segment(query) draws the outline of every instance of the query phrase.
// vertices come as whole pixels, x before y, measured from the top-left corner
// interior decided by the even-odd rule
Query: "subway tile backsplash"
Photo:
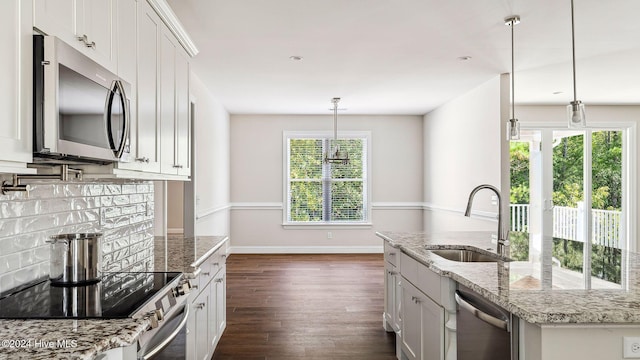
[[[50,183],[42,182],[30,184],[31,191],[27,197],[24,193],[12,193],[0,196],[0,293],[48,275],[50,258],[49,245],[45,241],[52,235],[66,233],[99,232],[103,233],[103,272],[124,271],[153,271],[153,208],[153,182],[123,180],[123,181],[70,183]]]

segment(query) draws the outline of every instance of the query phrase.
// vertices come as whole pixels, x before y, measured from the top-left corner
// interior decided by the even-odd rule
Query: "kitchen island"
[[[135,319],[20,319],[16,320],[4,319],[0,320],[0,359],[44,359],[136,359],[136,343],[140,336],[151,327],[151,321],[146,317]],[[183,272],[188,277],[198,272],[198,266],[229,239],[225,236],[201,236],[193,238],[186,238],[179,236],[166,237],[156,237],[155,248],[154,271]]]
[[[426,245],[443,247],[473,247],[494,252],[496,247],[487,232],[452,232],[435,234],[392,232],[377,232],[378,236],[434,273],[465,286],[520,318],[520,359],[564,359],[569,358],[592,359],[622,359],[623,336],[640,336],[640,255],[623,251],[622,285],[594,279],[589,290],[584,288],[584,283],[579,276],[572,277],[569,271],[552,264],[533,260],[503,262],[458,262],[445,259],[427,250]],[[521,254],[512,253],[511,258],[521,258]]]

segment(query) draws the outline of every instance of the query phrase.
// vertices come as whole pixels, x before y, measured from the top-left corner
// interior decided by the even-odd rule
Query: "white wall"
[[[370,182],[373,208],[371,216],[373,227],[367,228],[347,229],[338,227],[305,229],[283,228],[283,186],[284,176],[283,131],[332,131],[333,122],[331,115],[231,115],[231,198],[233,203],[231,222],[231,244],[234,252],[342,252],[381,251],[381,240],[374,235],[375,230],[395,230],[422,231],[422,184],[423,180],[422,137],[422,118],[418,116],[387,116],[347,115],[339,116],[339,130],[371,131],[372,163]],[[330,230],[333,239],[327,238]]]
[[[183,234],[184,224],[184,206],[183,202],[184,196],[184,181],[167,181],[167,232],[170,234]]]
[[[502,144],[501,107],[501,78],[496,78],[447,103],[424,116],[424,200],[427,207],[424,218],[425,231],[432,232],[455,230],[497,230],[497,222],[486,219],[467,218],[463,216],[469,194],[475,186],[485,183],[501,188],[501,148]],[[483,190],[475,197],[473,209],[490,215],[485,212],[497,213],[497,207],[491,205],[491,191]]]
[[[230,197],[230,134],[229,115],[222,105],[206,87],[196,75],[192,73],[190,80],[190,93],[192,101],[196,102],[194,118],[194,135],[195,147],[194,152],[195,168],[191,178],[195,181],[196,205],[196,220],[195,235],[230,235],[230,211],[229,207]]]

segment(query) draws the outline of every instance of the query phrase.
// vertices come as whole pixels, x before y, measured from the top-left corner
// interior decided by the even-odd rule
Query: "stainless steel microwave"
[[[53,36],[34,35],[34,160],[38,162],[83,162],[108,163],[126,159],[129,155],[130,100],[127,95],[131,92],[131,86],[127,83],[77,50]]]

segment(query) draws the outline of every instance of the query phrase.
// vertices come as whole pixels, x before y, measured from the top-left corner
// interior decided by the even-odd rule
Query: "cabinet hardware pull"
[[[149,158],[145,157],[141,157],[139,158],[135,158],[135,161],[140,162],[150,163],[149,162]]]
[[[216,262],[211,265],[215,266],[219,266],[219,264],[220,263]]]
[[[223,282],[224,278],[219,278],[214,281],[220,283]]]
[[[198,289],[198,285],[192,285],[191,288],[196,289]]]
[[[388,254],[391,256],[395,256],[396,254],[396,252],[389,252]]]
[[[210,276],[210,272],[203,272],[202,275],[206,276]]]
[[[173,165],[173,169],[174,168],[182,169],[184,167],[181,165],[175,164],[177,165]]]
[[[196,306],[196,308],[201,310],[201,309],[205,308],[206,304],[204,303],[198,303]]]
[[[389,271],[389,274],[392,275],[397,275],[397,272],[395,271]]]
[[[92,41],[93,42],[89,42],[88,36],[85,34],[81,35],[83,36],[77,36],[77,40],[80,41],[82,41],[85,45],[87,47],[91,48],[95,48],[96,43]]]

